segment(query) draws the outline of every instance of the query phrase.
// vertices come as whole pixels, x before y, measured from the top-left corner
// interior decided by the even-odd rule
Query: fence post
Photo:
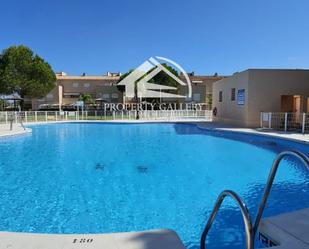
[[[55,113],[55,121],[57,121],[57,110]]]
[[[271,129],[272,113],[269,113],[269,117],[268,115],[269,121],[268,119],[269,125],[269,129]]]
[[[302,126],[302,133],[305,134],[305,125],[306,117],[306,113],[303,113]]]
[[[97,110],[95,110],[95,119],[97,119]]]
[[[47,122],[48,121],[47,116],[47,111],[45,111],[45,121]]]
[[[7,125],[8,121],[8,112],[6,112],[5,115],[5,122]]]
[[[121,113],[122,121],[124,117],[123,109]]]
[[[25,122],[27,123],[28,122],[27,113],[26,111],[24,112],[25,116]]]
[[[37,115],[37,111],[35,111],[35,122],[38,122]]]
[[[68,120],[68,110],[67,112],[66,110],[65,115],[66,120]]]
[[[284,126],[284,131],[287,132],[287,128],[288,122],[287,124],[288,120],[288,113],[285,113],[285,117]]]
[[[15,110],[14,115],[15,122],[17,125],[17,112]]]
[[[263,128],[263,112],[261,112],[260,115],[260,128]]]

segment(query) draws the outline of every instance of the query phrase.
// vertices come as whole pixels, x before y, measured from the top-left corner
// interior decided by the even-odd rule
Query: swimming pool
[[[187,248],[199,248],[200,235],[219,193],[225,189],[231,189],[239,193],[248,206],[251,214],[255,214],[273,159],[280,150],[292,148],[300,150],[308,154],[309,146],[279,139],[223,132],[213,132],[200,129],[196,125],[184,124],[136,124],[64,123],[32,126],[33,131],[31,135],[0,139],[0,221],[0,231],[13,231],[49,233],[100,233],[143,230],[159,228],[170,228],[177,231]],[[280,168],[264,214],[271,215],[302,208],[309,206],[309,176],[299,162],[292,160],[285,160]],[[210,233],[208,248],[242,248],[244,238],[242,221],[238,210],[232,202],[226,201]]]

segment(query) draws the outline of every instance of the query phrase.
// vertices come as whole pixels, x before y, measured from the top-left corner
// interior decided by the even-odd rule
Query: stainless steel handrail
[[[26,129],[23,123],[22,117],[19,115],[19,121],[21,126],[25,131]]]
[[[233,191],[229,190],[226,190],[221,193],[217,199],[214,207],[202,234],[200,242],[200,247],[201,249],[205,249],[206,247],[206,238],[208,233],[219,210],[224,199],[228,196],[232,198],[237,204],[240,209],[244,221],[246,238],[246,248],[249,249],[253,249],[254,247],[253,235],[252,230],[252,224],[250,216],[247,208],[245,204],[239,196]]]
[[[284,151],[280,153],[279,153],[275,159],[274,161],[270,172],[268,178],[264,192],[261,202],[260,202],[258,211],[253,228],[253,239],[255,236],[261,219],[265,206],[265,205],[269,196],[275,176],[281,161],[284,157],[288,156],[292,156],[297,158],[303,162],[309,171],[309,160],[307,156],[302,153],[295,151]]]

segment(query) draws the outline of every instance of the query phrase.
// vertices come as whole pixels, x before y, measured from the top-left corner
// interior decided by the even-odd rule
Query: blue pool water
[[[239,193],[247,204],[251,214],[255,214],[275,154],[284,149],[291,148],[308,153],[309,146],[277,139],[221,132],[209,132],[188,124],[97,124],[68,123],[32,126],[33,133],[29,135],[0,139],[0,230],[48,233],[100,233],[143,230],[161,228],[170,228],[177,231],[188,249],[199,248],[199,237],[219,193],[225,189],[232,189]],[[266,216],[303,208],[309,206],[309,176],[299,162],[286,159],[280,169],[265,212]],[[241,217],[235,205],[229,201],[225,201],[210,234],[208,248],[243,248],[243,234]]]

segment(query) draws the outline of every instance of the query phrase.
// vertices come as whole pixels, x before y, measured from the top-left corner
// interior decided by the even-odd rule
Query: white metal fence
[[[297,132],[305,133],[309,132],[309,113],[296,113],[268,112],[262,112],[261,115],[260,120],[260,124],[261,128],[267,128],[276,130]]]
[[[18,123],[21,118],[24,123],[48,122],[69,121],[94,120],[135,120],[138,118],[141,120],[191,120],[195,120],[212,121],[212,111],[206,110],[159,110],[153,111],[149,110],[137,111],[136,110],[130,111],[98,111],[94,110],[92,111],[36,111],[14,112],[0,112],[0,123],[6,123],[6,124],[11,122]]]

